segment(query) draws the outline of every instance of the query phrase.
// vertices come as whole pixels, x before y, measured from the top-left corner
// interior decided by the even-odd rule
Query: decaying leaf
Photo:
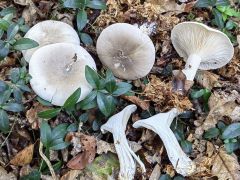
[[[23,166],[29,164],[32,160],[33,156],[34,144],[33,144],[29,145],[29,146],[25,148],[21,151],[12,159],[11,158],[10,164],[17,166]]]
[[[79,170],[83,169],[89,164],[93,161],[96,153],[96,140],[94,136],[90,136],[83,134],[81,134],[80,138],[82,145],[82,147],[83,151],[71,159],[67,164],[68,167],[72,169]]]
[[[109,152],[116,153],[115,148],[113,143],[109,143],[105,141],[101,140],[97,140],[97,154],[101,154]]]
[[[145,101],[136,96],[128,96],[122,95],[121,97],[126,100],[131,102],[140,107],[144,110],[148,110],[149,109],[149,105],[150,106],[148,101]]]
[[[155,76],[151,74],[150,79],[150,83],[147,84],[145,90],[144,89],[144,94],[147,98],[148,99],[156,103],[156,105],[160,106],[161,111],[165,111],[170,109],[174,107],[178,108],[180,110],[185,110],[190,109],[192,108],[192,104],[188,98],[187,96],[182,96],[179,94],[173,92],[172,87],[170,82],[168,83],[164,82]]]
[[[63,175],[60,179],[61,180],[77,180],[77,178],[81,172],[80,170],[71,170],[69,171]]]
[[[240,166],[238,162],[237,158],[233,153],[232,155],[228,154],[227,153],[225,150],[221,149],[217,154],[214,160],[211,171],[212,174],[218,177],[218,180],[236,180],[240,179]]]
[[[156,180],[160,178],[161,172],[160,166],[157,164],[156,164],[149,178],[149,180]]]
[[[8,173],[1,165],[0,168],[0,180],[17,180],[17,178],[12,172]]]
[[[72,143],[73,149],[72,149],[70,154],[73,156],[77,155],[78,153],[82,151],[82,147],[81,138],[82,134],[78,132],[71,132],[67,134],[65,140]]]
[[[214,87],[218,87],[220,86],[218,82],[219,78],[219,76],[218,75],[213,73],[209,71],[202,70],[198,70],[200,71],[197,71],[195,78],[196,82],[201,85],[201,86],[210,90]]]
[[[231,94],[227,94],[223,92],[217,93],[219,92],[215,92],[210,96],[208,104],[209,104],[210,111],[203,124],[202,127],[204,130],[208,130],[210,128],[215,127],[215,126],[220,119],[225,116],[230,117],[231,117],[232,114],[237,106],[238,106],[236,102],[235,101],[238,97],[239,96],[237,92],[235,91],[234,90]]]

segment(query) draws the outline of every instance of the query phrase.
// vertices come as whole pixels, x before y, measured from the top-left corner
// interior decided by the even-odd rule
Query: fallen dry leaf
[[[218,75],[208,71],[202,70],[198,70],[200,71],[197,71],[195,78],[196,82],[202,86],[203,87],[211,90],[214,87],[219,87],[219,82],[218,84],[219,77]]]
[[[108,152],[116,153],[116,151],[113,143],[109,143],[105,141],[101,140],[97,140],[97,154],[101,154],[105,153],[106,154]]]
[[[94,160],[96,152],[96,140],[94,136],[90,136],[83,134],[81,134],[80,138],[82,145],[83,151],[74,157],[67,163],[67,167],[71,168],[72,169],[79,170],[83,169]]]
[[[159,165],[157,164],[156,164],[149,178],[149,180],[156,180],[160,178],[161,173],[161,169]]]
[[[16,154],[16,155],[12,160],[11,158],[10,164],[17,166],[23,166],[29,164],[32,160],[33,156],[34,144],[32,144],[28,146],[21,151]]]
[[[144,110],[148,110],[150,105],[148,101],[145,101],[136,96],[128,96],[122,95],[121,98],[122,98],[133,103],[138,106]]]
[[[78,175],[82,172],[79,170],[71,170],[69,171],[63,175],[60,179],[61,180],[77,180]]]
[[[0,180],[17,180],[17,178],[12,172],[8,173],[1,165],[0,168]]]
[[[240,166],[238,162],[237,158],[235,154],[227,154],[227,152],[225,150],[221,149],[220,150],[216,155],[215,159],[214,159],[211,171],[212,174],[218,177],[218,180],[239,180],[240,178]]]

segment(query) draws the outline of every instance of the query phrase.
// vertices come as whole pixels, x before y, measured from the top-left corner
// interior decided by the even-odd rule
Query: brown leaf
[[[126,100],[131,102],[135,104],[144,110],[148,110],[150,105],[149,102],[143,100],[136,96],[126,96],[122,95],[121,97]]]
[[[240,166],[236,157],[235,154],[229,155],[231,154],[227,154],[225,150],[221,149],[216,156],[213,163],[211,171],[212,174],[218,177],[218,180],[239,180],[240,178]]]
[[[157,164],[156,164],[149,178],[149,180],[155,180],[160,178],[161,173],[161,169],[159,165]]]
[[[79,170],[83,169],[94,160],[96,152],[96,140],[94,136],[90,136],[82,134],[81,133],[81,137],[80,137],[82,145],[83,151],[76,156],[71,159],[67,164],[68,167],[72,169]]]
[[[8,173],[1,165],[0,168],[0,180],[17,180],[17,178],[12,172]]]
[[[202,70],[199,70],[196,74],[195,79],[199,85],[200,84],[202,86],[211,90],[213,87],[217,87],[219,86],[218,79],[219,81],[219,76],[211,72]]]
[[[77,180],[77,176],[82,172],[79,170],[71,170],[69,171],[63,175],[60,179],[61,180]]]
[[[177,92],[183,95],[186,92],[185,87],[186,75],[180,70],[174,70],[173,73],[173,77],[174,75],[172,84],[173,88],[173,92]]]
[[[116,151],[114,145],[114,144],[106,142],[106,141],[101,140],[97,140],[97,154],[101,154],[105,153],[106,154],[108,152],[116,153]]]
[[[32,160],[33,156],[34,144],[32,144],[28,146],[21,151],[16,154],[16,155],[12,160],[11,158],[10,164],[17,166],[23,166],[29,164]]]

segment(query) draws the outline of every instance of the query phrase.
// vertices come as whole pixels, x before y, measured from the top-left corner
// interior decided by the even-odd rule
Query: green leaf
[[[20,177],[20,180],[41,180],[41,175],[39,171],[38,170],[34,170],[32,171],[27,175]]]
[[[52,136],[51,137],[52,132],[51,134],[51,129],[49,125],[46,121],[42,121],[40,128],[40,139],[44,146],[48,148],[51,142]]]
[[[28,38],[22,38],[18,40],[13,44],[13,49],[18,50],[20,51],[29,49],[34,48],[40,45],[35,41]]]
[[[44,111],[38,113],[38,117],[46,119],[50,119],[58,115],[61,110],[61,108],[55,108],[51,109]]]
[[[90,35],[86,33],[80,33],[80,38],[85,45],[92,45],[93,43],[93,41]]]
[[[81,94],[81,88],[79,88],[76,90],[75,91],[65,102],[63,106],[66,110],[67,109],[73,108],[79,99]]]
[[[16,14],[16,8],[14,7],[9,7],[5,8],[0,11],[0,15],[3,16],[5,16],[9,14]]]
[[[67,132],[74,132],[78,130],[78,123],[74,123],[70,124],[67,128]]]
[[[204,134],[204,138],[209,139],[215,138],[220,134],[220,130],[217,128],[211,128],[207,130]]]
[[[9,89],[5,91],[0,93],[0,105],[1,105],[7,102],[9,99],[11,95],[11,90]]]
[[[8,132],[10,128],[9,125],[9,121],[8,116],[6,112],[7,111],[5,111],[1,109],[0,110],[0,131],[4,133],[7,133]]]
[[[227,30],[231,30],[237,27],[237,24],[231,20],[227,20],[229,21],[226,23],[225,27]]]
[[[113,81],[117,81],[116,80],[111,70],[109,69],[107,69],[106,72],[105,82]]]
[[[228,6],[230,4],[229,1],[230,0],[216,0],[215,5],[216,6]]]
[[[85,10],[83,9],[81,10],[79,10],[77,14],[77,23],[78,31],[82,31],[82,30],[86,25],[88,21],[87,16],[87,14]]]
[[[94,99],[95,99],[97,95],[97,91],[93,91],[89,94],[88,94],[84,100],[80,101],[80,102],[77,106],[79,107],[76,109],[80,109],[85,110],[90,109],[94,107],[95,103]]]
[[[16,84],[17,82],[20,78],[20,69],[18,68],[15,68],[11,69],[11,71],[10,78],[12,83]]]
[[[84,113],[80,115],[79,120],[79,121],[84,123],[87,122],[88,118],[88,113]]]
[[[222,13],[220,12],[215,8],[213,8],[213,10],[214,20],[213,20],[216,26],[217,24],[218,28],[223,29],[224,27],[224,23]]]
[[[92,126],[93,131],[98,131],[100,128],[102,124],[101,121],[97,120],[94,120]]]
[[[126,93],[131,90],[132,86],[131,84],[123,82],[119,82],[118,84],[117,82],[117,88],[113,93],[114,96],[119,96]]]
[[[62,124],[60,124],[54,128],[53,128],[52,132],[51,137],[54,141],[54,139],[64,138],[67,132],[67,130],[68,124],[64,123]]]
[[[240,123],[232,123],[234,124],[229,124],[231,125],[227,126],[222,135],[223,140],[224,139],[228,139],[233,138],[240,136]]]
[[[164,174],[163,176],[162,174],[159,180],[171,180],[171,176],[167,174]]]
[[[86,79],[90,85],[94,88],[98,88],[100,84],[100,79],[96,71],[91,68],[88,66],[86,66],[85,69],[85,75]]]
[[[192,151],[192,143],[186,140],[180,142],[182,148],[185,153],[190,154]]]
[[[7,31],[7,41],[9,41],[13,39],[19,30],[19,25],[15,23],[14,23],[10,25]]]
[[[0,19],[0,29],[1,29],[5,31],[7,31],[9,26],[10,26],[9,22],[3,19]]]
[[[112,96],[108,96],[100,92],[98,92],[97,95],[97,103],[100,110],[106,117],[110,116],[115,110],[115,106],[114,99]]]
[[[14,98],[17,103],[21,103],[22,101],[22,95],[23,95],[22,91],[17,88],[13,88],[13,92]]]
[[[63,141],[63,142],[50,147],[51,150],[60,150],[65,148],[71,144],[66,142]]]
[[[9,52],[9,48],[7,47],[5,42],[1,40],[0,41],[0,60],[4,59],[8,54]]]
[[[208,0],[199,0],[195,3],[195,7],[202,8],[206,8],[210,6],[213,6],[214,5],[212,1]]]
[[[208,96],[209,98],[209,93],[211,92],[207,89],[200,89],[202,90],[192,91],[191,94],[191,98],[193,99],[197,99],[203,96],[205,96],[206,100]]]
[[[89,1],[86,5],[88,7],[94,9],[101,9],[102,10],[107,8],[106,3],[100,0],[93,0]]]
[[[116,85],[116,81],[114,80],[110,81],[109,81],[105,84],[105,88],[109,93],[113,93],[118,87]]]
[[[3,82],[5,81],[0,80],[0,93],[6,90],[8,86],[7,83]]]
[[[7,111],[16,112],[20,112],[24,110],[24,108],[22,104],[14,103],[9,103],[5,104],[2,108]]]
[[[63,7],[72,8],[84,8],[85,4],[85,2],[89,1],[87,0],[65,0],[63,4],[65,6]]]
[[[176,176],[176,178],[175,176],[173,180],[186,180],[184,177],[180,176]]]
[[[38,96],[37,99],[37,101],[41,104],[45,106],[51,107],[53,105],[51,103],[43,99]]]

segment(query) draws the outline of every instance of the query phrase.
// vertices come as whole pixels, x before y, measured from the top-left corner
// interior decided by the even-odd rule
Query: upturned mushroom
[[[134,175],[136,170],[136,165],[134,159],[139,163],[143,172],[146,172],[145,167],[141,160],[139,158],[132,150],[129,146],[128,142],[126,138],[125,131],[128,120],[131,114],[137,109],[136,105],[129,105],[126,107],[120,112],[112,116],[105,124],[101,126],[101,130],[103,133],[110,132],[113,134],[114,143],[115,147],[119,160],[120,164],[120,168],[119,179],[126,180],[130,180],[134,179]]]
[[[150,71],[153,66],[155,59],[155,48],[150,38],[138,28],[132,25],[125,23],[118,23],[111,25],[102,31],[97,41],[97,45],[96,46],[98,55],[102,63],[106,66],[113,71],[114,75],[119,78],[128,80],[132,80],[140,78],[146,76]]]
[[[66,100],[76,89],[81,88],[81,95],[79,101],[83,99],[91,92],[92,88],[88,83],[85,77],[85,66],[87,65],[96,70],[96,65],[93,59],[87,51],[81,47],[82,46],[66,43],[57,43],[55,44],[47,45],[37,50],[33,55],[29,64],[29,72],[32,78],[30,82],[32,88],[37,95],[53,104],[58,106],[62,106]]]
[[[171,33],[171,37],[172,43],[178,54],[183,57],[186,62],[185,68],[184,68],[183,72],[186,76],[186,79],[192,82],[198,69],[205,70],[216,69],[221,67],[225,65],[230,61],[233,56],[234,50],[233,46],[229,38],[223,33],[219,31],[209,27],[203,24],[195,22],[184,22],[179,24],[174,27]]]
[[[162,140],[167,152],[169,159],[174,167],[178,173],[184,176],[188,176],[192,174],[195,171],[196,167],[195,163],[184,153],[179,144],[174,134],[170,128],[170,126],[173,120],[178,114],[178,112],[176,108],[174,108],[168,112],[164,113],[160,113],[151,117],[147,119],[141,120],[139,120],[133,124],[133,127],[137,128],[142,127],[148,128],[158,134]]]
[[[38,49],[46,45],[51,44],[64,42],[62,43],[70,43],[78,45],[80,44],[80,40],[77,33],[71,26],[66,23],[58,21],[52,20],[47,20],[38,23],[35,25],[26,33],[25,38],[29,38],[39,43],[38,47],[27,50],[22,51],[24,59],[28,62],[29,62],[33,53]]]

